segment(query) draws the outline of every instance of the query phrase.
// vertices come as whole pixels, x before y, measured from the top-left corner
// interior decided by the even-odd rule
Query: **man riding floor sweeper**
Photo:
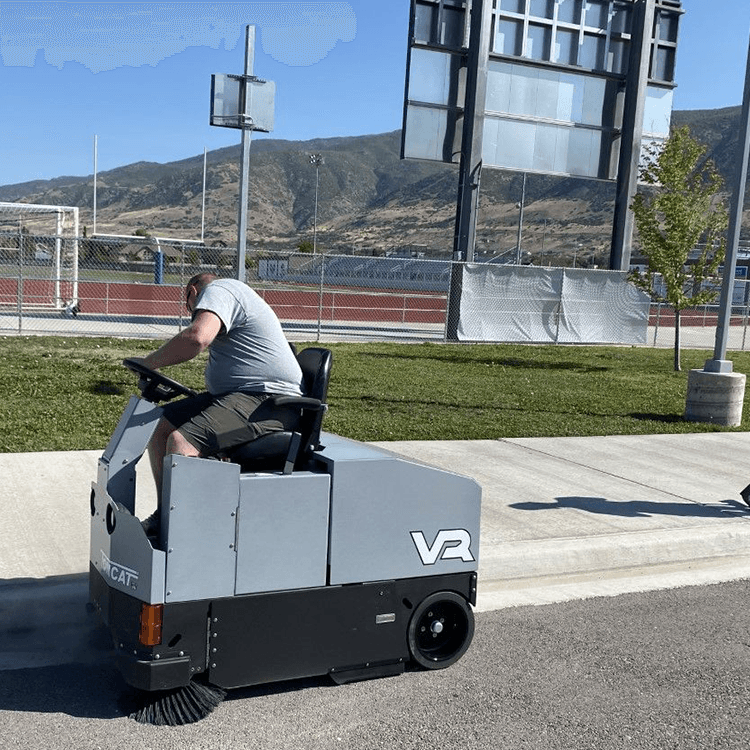
[[[132,718],[152,724],[186,724],[203,718],[222,702],[226,689],[327,674],[337,683],[400,674],[411,664],[426,669],[443,669],[455,663],[467,650],[473,637],[479,545],[481,490],[474,480],[397,456],[380,448],[321,432],[332,360],[330,350],[309,347],[296,355],[304,378],[303,396],[273,396],[274,407],[293,415],[283,430],[265,434],[211,458],[171,455],[165,457],[157,532],[149,537],[136,512],[136,468],[162,415],[160,402],[193,392],[134,358],[123,363],[138,375],[141,397],[132,396],[101,458],[91,494],[90,601],[112,633],[119,671],[141,700]]]

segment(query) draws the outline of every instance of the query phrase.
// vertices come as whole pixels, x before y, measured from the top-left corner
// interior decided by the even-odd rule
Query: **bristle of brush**
[[[170,690],[141,694],[141,706],[130,714],[130,718],[144,724],[167,726],[176,726],[194,723],[207,717],[223,700],[226,694],[223,689],[191,680],[188,685]]]

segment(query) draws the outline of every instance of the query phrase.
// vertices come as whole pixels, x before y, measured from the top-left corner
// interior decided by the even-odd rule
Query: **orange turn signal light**
[[[144,646],[157,646],[161,644],[162,640],[163,608],[164,604],[147,604],[143,603],[141,607],[139,641]]]

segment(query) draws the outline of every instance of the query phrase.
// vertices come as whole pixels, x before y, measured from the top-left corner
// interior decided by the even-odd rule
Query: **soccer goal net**
[[[37,309],[70,310],[78,309],[78,254],[79,216],[77,207],[0,202],[0,307],[28,311]]]

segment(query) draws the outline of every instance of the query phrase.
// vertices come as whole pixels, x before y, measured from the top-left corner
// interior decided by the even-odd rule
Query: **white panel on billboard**
[[[458,162],[460,150],[460,127],[456,128],[455,114],[445,110],[416,106],[409,106],[406,116],[406,136],[403,142],[403,150],[406,157],[410,158],[449,162]],[[456,132],[459,136],[458,142],[456,138]]]
[[[486,104],[483,157],[484,165],[520,170],[590,177],[611,178],[611,158],[610,149],[614,132],[613,118],[618,86],[605,78],[513,63],[490,60],[488,67],[488,91]]]
[[[648,86],[646,95],[643,130],[645,134],[658,135],[668,137],[670,130],[671,115],[673,98],[673,91],[669,89],[665,89],[652,86]]]
[[[451,76],[451,55],[431,50],[415,49],[412,55],[411,62],[413,73],[413,80],[410,90],[412,99],[421,102],[448,105],[450,100]]]

